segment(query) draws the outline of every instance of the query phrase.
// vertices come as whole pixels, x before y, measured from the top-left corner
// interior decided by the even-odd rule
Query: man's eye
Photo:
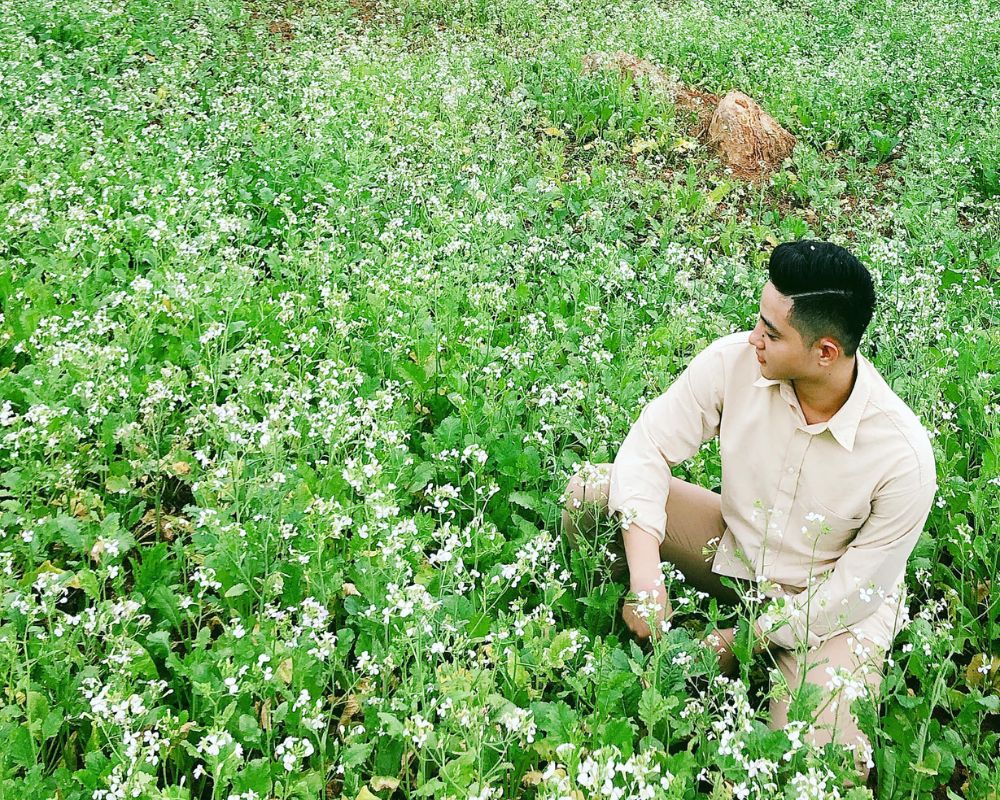
[[[772,340],[776,340],[777,338],[777,337],[769,333],[767,333],[768,338]]]

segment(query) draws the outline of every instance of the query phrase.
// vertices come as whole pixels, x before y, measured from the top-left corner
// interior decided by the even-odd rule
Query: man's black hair
[[[788,320],[799,333],[805,345],[810,348],[821,336],[830,336],[840,343],[846,356],[853,356],[873,315],[876,298],[870,273],[858,259],[844,248],[828,242],[813,240],[780,243],[770,255],[768,270],[770,281],[778,291],[794,301]]]

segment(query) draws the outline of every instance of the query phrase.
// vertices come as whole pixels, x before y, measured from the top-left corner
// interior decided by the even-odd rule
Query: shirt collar
[[[856,352],[857,376],[852,392],[845,403],[832,418],[824,423],[816,423],[822,427],[816,429],[817,433],[829,428],[835,439],[849,452],[853,451],[857,431],[871,392],[872,384],[870,372],[871,366],[861,353]],[[756,387],[768,387],[778,384],[781,395],[790,403],[798,403],[791,381],[768,379],[762,376],[752,385]]]

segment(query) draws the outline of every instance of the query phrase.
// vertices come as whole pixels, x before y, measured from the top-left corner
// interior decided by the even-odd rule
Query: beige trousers
[[[815,729],[802,737],[820,746],[834,740],[854,749],[856,763],[863,782],[868,777],[870,745],[850,710],[851,699],[866,687],[877,698],[884,668],[885,652],[870,642],[861,647],[851,634],[845,633],[831,638],[804,654],[774,647],[769,651],[792,693],[804,682],[818,686],[824,692],[813,723]],[[722,536],[726,527],[721,511],[721,495],[672,476],[666,504],[666,532],[659,551],[660,558],[673,564],[684,574],[686,582],[726,603],[738,603],[738,595],[720,582],[720,576],[711,570],[711,558],[703,556],[703,550],[710,541]],[[606,515],[612,464],[599,464],[589,471],[579,470],[567,486],[562,520],[563,530],[572,546],[577,546],[577,535],[592,535],[602,515]],[[773,691],[770,703],[771,729],[783,729],[788,721],[789,698],[787,692]],[[610,548],[616,557],[612,564],[612,577],[628,584],[628,570],[620,526],[616,526],[617,536]]]

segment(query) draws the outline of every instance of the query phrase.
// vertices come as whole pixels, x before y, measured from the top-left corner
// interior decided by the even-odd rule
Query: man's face
[[[774,380],[793,380],[808,373],[809,369],[808,357],[811,352],[806,349],[799,333],[787,320],[794,301],[783,295],[768,281],[762,290],[758,320],[748,340],[756,350],[762,376]]]

